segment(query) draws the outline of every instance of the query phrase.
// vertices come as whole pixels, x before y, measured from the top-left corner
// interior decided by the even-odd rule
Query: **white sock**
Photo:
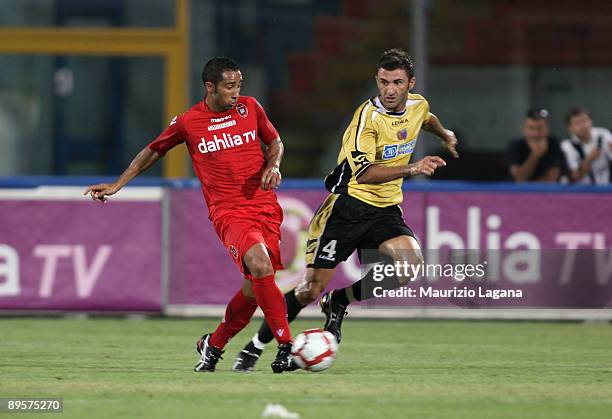
[[[264,350],[266,344],[260,341],[258,337],[258,336],[257,332],[253,337],[252,342],[256,348],[260,350]]]

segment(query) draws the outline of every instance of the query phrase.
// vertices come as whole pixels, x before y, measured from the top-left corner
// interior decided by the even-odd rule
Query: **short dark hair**
[[[219,82],[223,80],[223,72],[228,70],[233,71],[238,71],[239,67],[237,63],[230,58],[226,57],[216,57],[209,60],[205,65],[202,71],[202,79],[203,83],[210,82],[214,83],[215,85]]]
[[[565,118],[566,125],[569,125],[572,117],[576,117],[582,115],[586,115],[590,117],[591,117],[590,111],[588,109],[581,107],[579,107],[575,106],[577,107],[572,107],[567,114]]]
[[[381,56],[378,62],[376,71],[383,69],[390,71],[398,69],[404,69],[410,80],[414,75],[414,64],[411,56],[405,51],[399,48],[394,48],[384,52]]]
[[[530,108],[526,113],[526,118],[536,120],[547,120],[549,116],[549,112],[548,110],[544,108],[534,107],[535,108]]]

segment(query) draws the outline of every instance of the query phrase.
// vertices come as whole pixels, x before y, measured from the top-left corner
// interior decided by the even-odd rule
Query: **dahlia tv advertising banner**
[[[63,200],[21,199],[0,199],[0,309],[13,310],[144,311],[161,311],[161,206],[159,201],[129,202],[118,200],[104,204],[74,199]],[[78,196],[84,188],[69,188]]]
[[[417,298],[403,297],[400,289],[396,297],[380,296],[367,307],[454,307],[475,308],[484,307],[591,308],[609,307],[612,282],[612,253],[609,246],[612,241],[612,196],[604,194],[515,193],[479,192],[414,192],[406,191],[402,208],[406,222],[414,231],[424,249],[424,263],[443,267],[450,264],[454,269],[451,273],[423,272],[406,287],[433,290]],[[239,272],[216,237],[203,208],[199,191],[184,190],[172,192],[172,218],[170,302],[174,304],[224,304],[241,284]],[[304,249],[309,221],[327,194],[321,191],[303,190],[283,190],[277,194],[284,211],[282,248],[283,261],[286,269],[279,274],[279,284],[285,291],[295,286],[304,274]],[[361,278],[368,272],[362,270],[354,253],[348,261],[339,265],[330,287],[343,287]],[[470,262],[482,263],[484,279],[471,277],[464,281],[458,269]],[[456,293],[437,292],[455,288]]]
[[[178,305],[193,304],[224,305],[241,285],[242,279],[231,258],[214,233],[200,189],[170,189],[169,236],[163,245],[161,191],[156,199],[124,200],[117,197],[104,204],[83,200],[60,199],[56,196],[37,199],[0,198],[0,309],[10,310],[159,311],[163,310],[162,249],[168,250],[168,303]],[[610,287],[612,283],[612,222],[612,196],[598,193],[436,192],[406,191],[402,208],[406,222],[413,229],[423,248],[422,270],[409,277],[401,274],[403,283],[395,294],[381,294],[386,285],[382,284],[367,307],[494,307],[589,308],[610,307]],[[285,270],[279,273],[278,281],[283,291],[295,286],[304,274],[304,251],[309,221],[327,193],[319,190],[282,189],[277,195],[284,210],[281,247]],[[370,272],[372,265],[363,271],[355,254],[339,265],[330,287],[345,287]],[[485,279],[461,272],[469,264],[475,272],[480,263]],[[372,281],[367,289],[374,294],[379,281]],[[71,194],[78,194],[81,188],[69,188]]]

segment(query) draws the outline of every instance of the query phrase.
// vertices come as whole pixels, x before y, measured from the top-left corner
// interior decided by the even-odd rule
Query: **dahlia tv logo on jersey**
[[[239,135],[233,135],[224,133],[220,136],[214,134],[212,139],[208,140],[204,137],[201,138],[201,141],[198,145],[199,151],[203,154],[227,149],[243,145],[256,140],[256,130],[251,130],[247,132]]]
[[[238,113],[241,117],[246,118],[248,115],[248,110],[246,106],[243,104],[241,103],[236,106],[236,109]]]

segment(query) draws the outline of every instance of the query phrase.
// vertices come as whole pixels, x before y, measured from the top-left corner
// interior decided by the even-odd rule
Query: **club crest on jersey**
[[[231,255],[234,259],[238,259],[238,256],[237,249],[232,245],[229,246],[229,251]]]
[[[397,157],[398,153],[398,145],[396,144],[394,145],[385,145],[384,148],[382,158],[384,160],[391,159]]]
[[[238,105],[237,103],[236,109],[238,113],[241,117],[246,118],[248,115],[248,109],[244,104],[240,103]]]
[[[396,134],[399,141],[402,141],[407,139],[408,132],[407,134],[407,129],[403,129],[399,131],[398,130]]]

